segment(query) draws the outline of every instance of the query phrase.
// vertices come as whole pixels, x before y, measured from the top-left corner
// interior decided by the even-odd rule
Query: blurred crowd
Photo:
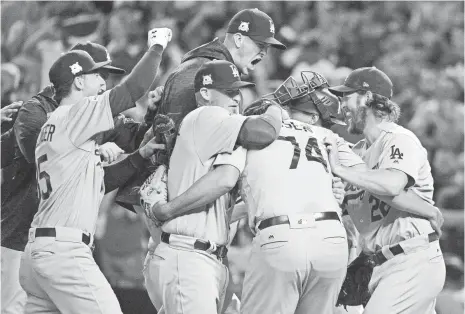
[[[394,82],[394,100],[402,109],[400,124],[412,130],[427,148],[435,182],[435,200],[438,207],[464,212],[464,2],[437,2],[309,2],[240,1],[230,2],[172,1],[160,2],[145,1],[35,2],[1,1],[1,108],[16,100],[27,100],[49,84],[48,71],[52,63],[65,51],[78,42],[92,41],[107,46],[114,65],[129,72],[146,50],[146,34],[149,29],[159,26],[170,27],[173,31],[173,40],[166,49],[157,79],[157,85],[163,85],[170,72],[179,64],[184,53],[217,37],[223,37],[229,19],[241,9],[257,7],[270,15],[276,24],[276,37],[289,47],[286,51],[269,50],[271,56],[258,64],[250,79],[256,83],[256,87],[245,94],[246,102],[273,90],[290,75],[299,80],[301,70],[311,70],[321,73],[332,84],[340,84],[353,68],[374,65],[388,74]],[[102,212],[98,258],[113,287],[143,289],[142,259],[145,254],[147,234],[141,221],[134,215],[121,208],[114,208]],[[445,291],[460,291],[463,310],[463,224],[446,230],[441,241],[447,255],[448,275]],[[231,250],[232,270],[239,292],[248,244],[251,238],[246,222],[241,221]],[[142,99],[135,108],[125,114],[139,122],[145,113],[146,105]],[[353,143],[359,139],[340,128],[335,130]],[[452,302],[440,299],[438,306],[449,306]],[[447,310],[438,309],[438,313],[454,313]],[[117,82],[111,80],[109,88]],[[11,127],[6,123],[2,129]],[[118,207],[109,203],[107,207]]]

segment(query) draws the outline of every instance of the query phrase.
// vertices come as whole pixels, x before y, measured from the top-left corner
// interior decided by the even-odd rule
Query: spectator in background
[[[436,206],[446,209],[460,210],[464,209],[464,167],[463,168],[464,157],[463,152],[457,159],[456,163],[457,167],[448,186],[441,189],[437,194],[437,202]]]

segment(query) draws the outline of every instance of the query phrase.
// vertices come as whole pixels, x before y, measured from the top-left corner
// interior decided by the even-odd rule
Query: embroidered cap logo
[[[203,78],[203,85],[209,85],[213,84],[212,77],[211,79],[211,75],[204,75]]]
[[[240,26],[239,24],[238,30],[246,32],[250,31],[249,30],[249,23],[251,22],[243,22],[242,20]]]
[[[83,70],[79,63],[77,61],[76,63],[69,66],[73,75],[75,75]]]

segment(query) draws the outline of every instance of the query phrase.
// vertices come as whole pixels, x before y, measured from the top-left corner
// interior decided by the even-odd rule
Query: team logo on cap
[[[230,68],[231,66],[233,76],[239,78],[239,73],[235,65],[230,65]]]
[[[274,24],[272,20],[269,20],[270,24],[270,32],[274,34],[275,34],[275,28]]]
[[[203,85],[209,85],[213,84],[212,77],[211,79],[211,75],[204,75],[203,78]]]
[[[83,70],[82,68],[78,62],[76,62],[76,63],[69,66],[73,75],[74,75],[82,71]]]
[[[250,31],[249,30],[249,23],[251,22],[243,22],[242,20],[240,26],[239,24],[238,30],[246,32]]]
[[[364,81],[362,85],[364,88],[368,88],[369,86],[369,84],[365,82]]]

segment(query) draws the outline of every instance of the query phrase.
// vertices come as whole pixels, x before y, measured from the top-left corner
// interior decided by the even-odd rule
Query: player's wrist
[[[164,222],[171,219],[169,210],[166,209],[169,207],[168,203],[162,202],[158,202],[152,206],[152,212],[155,217],[160,221]]]
[[[139,148],[139,154],[143,159],[147,159],[151,156],[149,151],[148,150],[146,146],[142,146],[144,147]]]

